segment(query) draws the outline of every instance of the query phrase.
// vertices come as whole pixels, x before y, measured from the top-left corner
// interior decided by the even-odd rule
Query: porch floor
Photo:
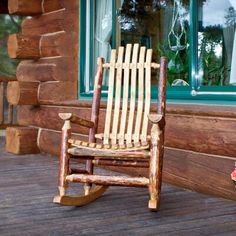
[[[42,155],[15,156],[5,152],[3,146],[3,137],[0,140],[0,208],[0,235],[56,235],[143,235],[236,235],[236,203],[232,201],[212,197],[178,188],[165,184],[163,186],[161,198],[161,205],[158,213],[149,212],[147,205],[148,198],[147,189],[129,188],[112,187],[99,199],[89,205],[80,208],[72,207],[59,206],[52,203],[53,196],[57,192],[56,187],[56,182],[58,162],[57,159],[50,156]]]

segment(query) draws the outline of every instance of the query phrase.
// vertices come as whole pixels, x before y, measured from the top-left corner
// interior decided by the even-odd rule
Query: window
[[[153,60],[157,62],[160,56],[165,56],[169,59],[168,68],[168,89],[167,94],[168,98],[179,99],[207,99],[236,100],[236,12],[235,0],[150,0],[146,1],[138,0],[99,0],[91,1],[81,0],[80,10],[80,58],[84,58],[80,62],[81,93],[87,95],[92,94],[93,79],[96,68],[96,60],[97,56],[102,56],[109,61],[110,50],[120,45],[124,45],[128,43],[138,43],[149,48],[153,48]],[[106,92],[107,80],[105,79],[103,85],[104,95]],[[156,76],[154,73],[153,78],[153,83],[155,86]],[[155,94],[155,88],[152,93]]]

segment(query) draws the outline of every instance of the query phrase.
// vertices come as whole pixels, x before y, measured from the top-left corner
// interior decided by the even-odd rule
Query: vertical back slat
[[[134,118],[136,94],[136,86],[137,68],[137,62],[139,46],[138,44],[135,44],[133,50],[132,58],[132,62],[131,81],[131,89],[130,102],[130,106],[128,122],[127,132],[127,136],[126,143],[130,146],[132,142],[132,138],[133,126]]]
[[[116,51],[114,48],[111,52],[110,68],[109,75],[109,87],[108,92],[107,107],[105,123],[104,134],[104,144],[109,144],[110,129],[111,123],[112,108],[113,102],[113,94],[114,86],[115,68],[116,55]]]
[[[134,140],[134,144],[136,145],[139,143],[140,139],[141,121],[142,121],[143,113],[144,94],[144,65],[145,57],[146,47],[141,47],[139,59],[138,78],[138,103],[136,119],[135,125]]]
[[[125,63],[124,75],[123,86],[123,93],[122,110],[121,119],[119,137],[119,143],[121,146],[124,145],[124,141],[125,137],[124,138],[125,133],[126,123],[128,106],[128,102],[129,86],[130,68],[130,63],[132,46],[133,45],[129,44],[126,46]]]
[[[148,115],[150,111],[151,93],[151,71],[152,53],[152,49],[148,49],[147,51],[146,60],[145,79],[145,104],[143,121],[141,137],[141,141],[142,143],[146,143],[147,141],[147,137],[148,119]]]
[[[120,111],[121,95],[121,91],[122,73],[122,68],[124,51],[124,47],[119,47],[117,63],[116,64],[117,71],[116,72],[116,86],[115,101],[114,112],[112,128],[112,138],[111,142],[113,145],[117,143],[118,129],[119,119]]]

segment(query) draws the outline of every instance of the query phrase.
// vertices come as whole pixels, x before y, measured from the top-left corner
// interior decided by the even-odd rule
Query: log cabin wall
[[[18,105],[17,120],[22,129],[12,128],[7,131],[7,149],[17,154],[41,151],[57,155],[59,154],[60,132],[62,123],[58,116],[58,112],[72,112],[83,117],[90,118],[91,102],[77,100],[78,62],[78,17],[79,1],[73,0],[9,0],[9,10],[11,14],[33,16],[25,20],[22,25],[22,34],[10,35],[8,47],[10,57],[22,60],[17,69],[17,82],[10,83],[8,87],[8,100],[13,104]],[[166,146],[163,175],[164,181],[198,191],[212,194],[236,200],[236,192],[230,178],[230,174],[234,165],[236,149],[236,108],[224,106],[192,105],[181,105],[167,104]],[[74,135],[86,140],[88,132],[83,128],[74,125]],[[102,103],[99,125],[99,132],[103,130],[104,124],[105,107]],[[136,168],[131,171],[137,175],[147,175],[147,170]],[[156,106],[154,102],[151,109],[155,112]],[[125,172],[128,168],[118,169]],[[16,145],[12,145],[12,140],[16,141]]]

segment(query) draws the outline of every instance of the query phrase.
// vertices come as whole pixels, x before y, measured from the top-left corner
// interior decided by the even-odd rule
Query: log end
[[[7,89],[7,99],[9,103],[9,104],[13,105],[17,105],[19,104],[20,96],[20,89],[18,81],[11,81],[13,82],[8,82]]]
[[[7,86],[7,99],[9,103],[9,104],[16,105],[38,105],[38,91],[39,83],[37,82],[26,82],[12,81],[14,82],[9,82]]]
[[[17,51],[18,45],[17,34],[11,34],[8,39],[8,43],[7,46],[8,50],[8,54],[10,58],[15,59],[17,58]]]
[[[6,151],[15,154],[19,155],[26,154],[34,154],[39,153],[39,149],[37,145],[37,140],[38,130],[34,128],[26,127],[8,127],[6,130]]]
[[[17,14],[19,9],[18,1],[19,2],[18,0],[8,0],[8,8],[9,14]]]
[[[41,0],[32,1],[26,0],[8,0],[8,8],[9,14],[16,15],[28,16],[41,14],[42,12]]]

